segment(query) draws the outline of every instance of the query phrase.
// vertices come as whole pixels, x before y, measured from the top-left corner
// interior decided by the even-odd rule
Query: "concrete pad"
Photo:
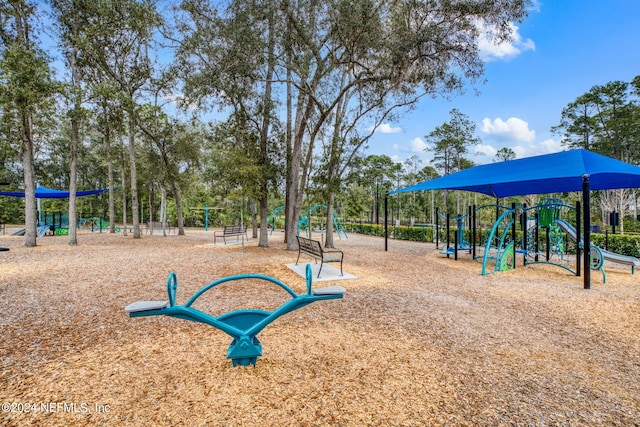
[[[317,277],[321,263],[310,263],[313,274],[313,282],[332,281],[342,280],[357,279],[357,277],[351,274],[346,272],[341,276],[339,267],[337,268],[330,264],[323,264],[320,278]],[[307,263],[300,262],[298,265],[292,264],[286,264],[287,267],[302,277],[306,279],[306,267]]]

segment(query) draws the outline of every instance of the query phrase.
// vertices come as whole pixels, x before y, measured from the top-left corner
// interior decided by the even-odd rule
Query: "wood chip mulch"
[[[269,249],[254,244],[213,247],[213,231],[187,230],[187,236],[144,235],[142,239],[106,234],[81,234],[77,246],[67,245],[68,237],[39,237],[37,248],[24,248],[22,237],[0,236],[0,245],[11,249],[0,253],[0,426],[425,426],[627,426],[640,424],[640,272],[632,275],[629,268],[607,264],[607,284],[603,284],[600,272],[592,272],[592,290],[583,290],[581,279],[562,269],[537,265],[482,277],[480,263],[463,254],[457,262],[440,254],[433,244],[393,241],[385,253],[383,239],[356,235],[335,242],[345,253],[344,269],[358,279],[323,283],[317,286],[341,285],[348,289],[344,299],[315,303],[279,319],[259,334],[264,350],[255,367],[233,367],[225,354],[232,338],[210,326],[167,317],[129,318],[123,307],[137,300],[166,300],[166,279],[171,270],[178,275],[177,304],[184,304],[196,291],[217,278],[244,273],[260,273],[275,277],[303,294],[305,281],[286,267],[298,254],[285,250],[281,234],[273,233]],[[287,294],[272,285],[235,282],[203,296],[198,308],[213,314],[241,308],[274,309],[288,299]]]

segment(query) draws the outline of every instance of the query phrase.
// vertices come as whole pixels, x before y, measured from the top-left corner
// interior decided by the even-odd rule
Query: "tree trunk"
[[[22,113],[22,126],[21,130],[23,146],[22,160],[25,190],[25,247],[35,247],[37,244],[37,210],[35,192],[34,169],[34,148],[32,132],[32,120],[31,113],[25,109]]]
[[[108,198],[109,220],[109,233],[116,233],[116,223],[115,201],[114,188],[115,184],[111,144],[109,123],[105,128],[105,132],[104,136],[107,155],[106,153],[108,180]]]
[[[252,229],[252,238],[255,238],[254,239],[258,237],[258,233],[257,212],[257,203],[256,199],[252,197],[250,200],[251,221]]]
[[[122,211],[123,219],[122,217],[123,231],[123,235],[126,236],[128,235],[127,226],[127,207],[126,190],[125,192],[126,186],[126,165],[124,149],[124,141],[121,141],[122,145],[121,146],[121,165],[122,173],[121,171],[122,193]]]
[[[137,186],[136,159],[135,156],[135,133],[136,127],[134,106],[132,104],[129,108],[129,153],[130,173],[131,201],[133,233],[133,239],[141,238],[140,226],[139,209]],[[133,103],[132,98],[129,102]]]
[[[71,145],[70,150],[71,154],[70,163],[69,199],[69,245],[77,245],[77,206],[76,202],[77,180],[77,170],[79,130],[79,119],[75,114],[71,121]],[[76,105],[76,111],[79,111],[80,106]]]
[[[165,187],[161,185],[160,187],[161,193],[160,217],[160,219],[162,230],[163,236],[167,236],[166,227],[166,191]]]
[[[70,58],[73,98],[74,96],[74,110],[71,119],[70,163],[69,198],[69,222],[68,227],[69,245],[77,245],[77,205],[76,201],[77,181],[77,168],[79,140],[80,114],[81,108],[81,98],[79,93],[80,87],[79,71],[76,62],[78,50],[74,48]]]
[[[306,119],[310,113],[308,110],[313,108],[309,99],[306,107],[307,113],[300,112],[298,107],[296,113],[296,119],[295,130],[291,147],[291,152],[290,161],[287,167],[290,178],[287,189],[285,208],[286,217],[285,224],[285,237],[288,250],[297,250],[297,242],[295,237],[298,233],[298,220],[300,213],[302,201],[302,194],[303,190],[300,184],[301,180],[302,150],[303,138],[306,125]],[[299,108],[303,106],[304,95],[301,92],[297,104]]]
[[[325,241],[325,248],[334,248],[334,240],[333,225],[335,195],[332,190],[329,195],[329,200],[327,204],[326,228]]]
[[[172,190],[174,194],[174,198],[176,206],[176,212],[178,224],[178,235],[183,236],[185,235],[183,216],[182,210],[181,199],[178,188],[176,180],[170,174],[171,178],[171,184]]]

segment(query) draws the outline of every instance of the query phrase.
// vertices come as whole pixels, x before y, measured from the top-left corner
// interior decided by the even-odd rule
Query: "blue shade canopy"
[[[60,190],[52,189],[44,187],[38,187],[35,191],[36,198],[47,198],[51,199],[68,198],[70,194],[69,191]],[[108,191],[108,189],[96,189],[98,190],[79,191],[75,192],[77,197],[97,194]],[[24,198],[26,193],[22,192],[9,192],[1,191],[0,196],[20,197]]]
[[[563,192],[582,192],[583,175],[589,175],[590,190],[598,190],[628,188],[640,188],[640,168],[624,162],[583,149],[575,149],[562,152],[489,164],[481,165],[439,178],[423,182],[388,193],[391,194],[429,190],[462,190],[481,193],[498,198],[521,195]]]

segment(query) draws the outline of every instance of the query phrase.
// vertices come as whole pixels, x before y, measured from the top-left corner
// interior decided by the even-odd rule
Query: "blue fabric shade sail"
[[[52,199],[69,198],[70,192],[68,191],[52,189],[44,187],[38,187],[35,191],[36,198],[47,198]],[[108,189],[96,189],[98,190],[79,191],[75,192],[77,197],[85,196],[97,194],[108,191]],[[25,198],[25,192],[11,192],[1,191],[0,196],[20,197]]]
[[[640,188],[640,168],[624,162],[583,149],[576,149],[562,152],[489,164],[481,165],[439,178],[423,182],[388,193],[391,194],[429,190],[462,190],[481,193],[498,198],[521,195],[582,191],[583,176],[588,174],[590,190],[598,190],[628,188]]]

